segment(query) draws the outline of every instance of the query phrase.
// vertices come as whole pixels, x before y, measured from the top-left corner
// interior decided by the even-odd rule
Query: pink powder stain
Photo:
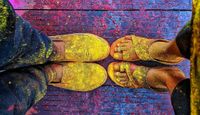
[[[24,9],[27,3],[25,1],[21,0],[9,0],[12,5],[14,8],[15,9]],[[24,10],[16,13],[19,15],[22,15],[26,12]]]
[[[11,111],[15,109],[13,108],[16,106],[12,105],[8,107],[7,111]]]
[[[125,97],[125,102],[127,103],[131,103],[131,102],[128,96]]]
[[[37,114],[39,112],[33,107],[31,107],[26,113],[25,115],[30,115]]]
[[[14,8],[23,8],[24,7],[26,3],[24,2],[22,1],[24,0],[10,0],[10,1]]]
[[[95,99],[94,102],[95,106],[94,107],[94,113],[97,113],[95,114],[99,113],[99,111],[101,107],[100,101],[101,99],[101,94],[100,96],[101,92],[95,92],[94,99]]]

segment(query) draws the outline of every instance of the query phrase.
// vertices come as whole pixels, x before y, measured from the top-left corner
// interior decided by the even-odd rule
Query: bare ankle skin
[[[167,87],[168,89],[170,94],[172,94],[173,91],[177,84],[181,81],[185,79],[186,79],[186,78],[182,71],[175,67],[165,67],[161,68],[154,68],[150,69],[147,75],[147,83],[152,87]]]
[[[160,60],[172,60],[178,58],[183,58],[180,52],[175,40],[167,42],[155,42],[150,46],[149,51],[151,55],[152,57],[153,55],[153,58]],[[156,48],[156,52],[155,50]],[[167,59],[168,58],[170,59]]]
[[[47,74],[48,78],[48,82],[61,82],[61,81],[63,74],[63,69],[61,65],[57,64],[52,64],[54,65],[50,65],[45,67],[45,71]]]

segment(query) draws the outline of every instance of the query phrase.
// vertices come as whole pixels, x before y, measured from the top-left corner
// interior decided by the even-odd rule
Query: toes
[[[125,80],[126,81],[122,80],[116,79],[118,83],[119,82],[120,83],[122,87],[126,87],[127,81]]]
[[[127,82],[128,80],[127,81],[127,77],[126,73],[116,72],[115,71],[115,75],[119,82]]]
[[[117,63],[113,65],[114,72],[115,71],[120,71],[120,67]]]
[[[129,49],[134,46],[132,46],[132,41],[131,40],[127,40],[125,41],[118,46],[125,47],[127,48],[125,49]]]
[[[127,46],[126,44],[128,43],[124,44],[126,43],[122,43],[118,45],[117,45],[114,50],[116,52],[120,52],[128,50],[127,49],[126,45]]]
[[[118,78],[120,77],[116,78],[119,80],[117,81],[124,82],[127,81],[125,82],[129,81],[125,78]]]
[[[115,52],[120,52],[127,51],[127,48],[125,47],[116,47],[115,50]]]
[[[129,43],[130,40],[127,40],[125,39],[121,41],[122,44],[127,43]]]
[[[120,72],[116,72],[113,74],[117,77],[120,76]]]
[[[115,72],[120,72],[121,77],[122,76],[126,76],[126,67],[125,67],[119,63],[115,63],[113,66],[113,68]],[[117,74],[118,74],[119,73],[117,73]]]
[[[113,65],[113,68],[115,72],[119,72],[121,73],[120,76],[124,76],[122,77],[126,76],[126,73],[122,73],[125,72],[125,68],[119,64],[117,63]],[[118,74],[119,73],[117,73],[117,74]]]
[[[124,39],[127,40],[132,40],[132,36],[125,36]]]
[[[132,40],[123,40],[122,44],[128,44],[132,43]]]
[[[120,84],[126,85],[127,84],[127,80],[119,80]]]
[[[130,49],[128,48],[131,44],[127,42],[128,43],[123,43],[123,47],[127,47],[125,48]]]
[[[112,56],[116,59],[118,59],[122,60],[123,58],[123,57],[122,53],[114,53],[114,56]]]
[[[127,42],[122,41],[118,46],[118,47],[122,47],[127,46],[125,45],[129,42],[125,41]]]
[[[117,45],[120,45],[118,46],[123,45],[128,43],[132,43],[132,39],[131,38],[129,39],[130,38],[127,39],[126,37],[120,41]]]
[[[126,60],[130,58],[130,56],[127,51],[123,51],[123,54],[122,55],[124,60]]]
[[[125,78],[126,77],[126,73],[116,72],[115,71],[115,76],[117,76],[119,78]]]
[[[126,52],[130,50],[132,46],[131,47],[132,43],[132,38],[131,36],[127,36],[122,39],[119,39],[121,40],[115,42],[111,47],[111,53],[110,53],[113,58],[118,60],[129,59],[130,55],[129,57],[130,53],[129,55],[130,52]]]
[[[115,52],[121,52],[121,48],[119,47],[115,47]]]
[[[130,55],[126,52],[128,51],[123,51],[120,53],[114,53],[114,57],[113,55],[114,59],[122,60],[126,60],[130,58]]]
[[[120,60],[127,59],[130,57],[129,54],[129,53],[126,47],[116,47],[113,55],[112,55],[114,59]]]

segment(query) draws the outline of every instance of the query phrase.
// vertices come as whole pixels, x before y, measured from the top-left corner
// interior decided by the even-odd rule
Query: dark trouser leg
[[[188,60],[190,57],[190,50],[191,44],[192,34],[192,30],[190,22],[188,22],[184,27],[178,34],[175,40],[176,40],[176,43],[183,57],[187,58]]]
[[[184,79],[186,80],[183,80],[179,83],[177,85],[173,91],[171,98],[173,107],[176,115],[189,115],[190,113],[190,80],[188,79]],[[183,57],[190,59],[190,52],[192,36],[192,30],[190,22],[178,33],[178,34],[176,38],[176,43]]]
[[[15,68],[28,66],[33,65],[42,64],[48,61],[48,59],[52,52],[52,42],[47,36],[35,29],[31,27],[31,25],[20,17],[16,15],[11,5],[8,0],[0,0],[0,71],[5,70],[7,71],[0,73],[0,113],[8,115],[10,114],[23,115],[32,105],[36,103],[45,95],[47,87],[47,83],[46,76],[42,69],[38,66],[36,67],[32,67],[17,69],[13,69]]]
[[[184,80],[177,84],[177,85],[172,94],[171,98],[173,107],[176,115],[190,115],[190,80],[188,79],[186,79]]]
[[[5,23],[0,23],[0,70],[6,70],[21,67],[27,66],[31,65],[42,64],[48,61],[53,49],[52,46],[52,42],[47,36],[35,29],[31,27],[31,25],[20,17],[16,15],[12,7],[8,1],[6,0],[0,0],[0,22],[4,22]]]
[[[22,115],[26,113],[26,112],[31,106],[39,101],[45,95],[47,87],[47,77],[43,71],[44,70],[40,67],[31,67],[29,68],[23,68],[14,70],[10,70],[2,73],[0,75],[0,113],[4,115]]]

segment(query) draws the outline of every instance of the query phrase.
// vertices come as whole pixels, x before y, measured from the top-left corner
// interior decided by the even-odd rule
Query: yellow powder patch
[[[7,18],[9,15],[8,9],[5,5],[2,0],[0,2],[0,30],[3,31],[6,29],[7,23]]]
[[[200,113],[200,51],[199,53],[200,45],[200,0],[193,0],[193,36],[191,52],[191,66],[192,64],[191,71],[191,114],[194,115],[199,115]]]

